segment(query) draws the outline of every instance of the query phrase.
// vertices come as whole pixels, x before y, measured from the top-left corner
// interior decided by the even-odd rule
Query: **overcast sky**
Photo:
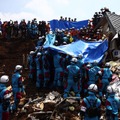
[[[77,18],[78,21],[82,20],[91,19],[93,16],[95,12],[99,12],[101,8],[106,7],[110,9],[110,11],[120,14],[120,0],[0,0],[0,17],[2,21],[9,20],[17,20],[19,21],[23,19],[28,20],[32,20],[33,18],[37,18],[38,22],[39,20],[43,20],[48,21],[54,19],[58,19],[61,17],[59,16],[67,17],[71,17],[72,19]]]

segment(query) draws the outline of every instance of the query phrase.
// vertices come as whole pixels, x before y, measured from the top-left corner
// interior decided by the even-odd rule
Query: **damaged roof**
[[[118,15],[113,12],[114,13],[108,12],[106,12],[106,19],[107,19],[110,26],[115,33],[120,31],[120,15]]]

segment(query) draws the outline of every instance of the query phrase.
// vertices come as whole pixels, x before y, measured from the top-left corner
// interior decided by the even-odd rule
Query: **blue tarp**
[[[62,20],[51,20],[50,22],[50,26],[52,31],[55,31],[56,28],[62,30],[60,29],[64,29],[68,28],[69,29],[73,27],[76,29],[79,29],[83,27],[84,25],[86,27],[88,24],[88,20],[79,21],[73,22],[66,21]]]
[[[82,53],[83,55],[83,62],[85,63],[90,62],[90,63],[94,61],[95,60],[97,60],[99,62],[101,61],[104,55],[104,54],[108,48],[108,40],[101,41],[97,42],[87,42],[80,40],[77,41],[67,45],[58,46],[50,45],[50,49],[54,50],[58,52],[60,52],[71,55],[71,56],[75,56],[75,58],[78,54]]]
[[[54,44],[56,36],[55,34],[47,34],[46,37],[46,41],[44,43],[43,47],[45,48],[49,47],[49,46]]]

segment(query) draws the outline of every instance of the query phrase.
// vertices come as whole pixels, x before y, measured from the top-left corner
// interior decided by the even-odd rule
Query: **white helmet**
[[[84,56],[82,54],[78,54],[78,58],[82,58]]]
[[[39,52],[38,51],[37,56],[41,56],[41,53]]]
[[[105,65],[105,67],[110,67],[110,63],[107,62]]]
[[[99,61],[95,60],[94,59],[93,64],[97,65],[99,63],[97,62]]]
[[[77,63],[77,58],[73,58],[72,57],[71,62]]]
[[[33,55],[35,52],[34,51],[30,51],[30,55]]]
[[[98,74],[101,75],[102,75],[102,71],[98,71]]]
[[[116,89],[111,86],[108,86],[107,89],[107,93],[115,93],[116,91]]]
[[[51,31],[49,31],[49,34],[53,34],[53,32]]]
[[[39,40],[43,39],[41,38],[43,37],[39,37]]]
[[[90,84],[88,88],[89,91],[96,92],[98,91],[98,88],[96,84]]]
[[[21,69],[24,68],[20,65],[16,65],[15,67],[15,71],[23,70]]]
[[[9,76],[5,75],[3,75],[2,77],[1,75],[0,82],[3,83],[7,83],[9,80]]]
[[[46,37],[44,36],[40,37],[43,39]]]
[[[91,64],[90,63],[86,65],[88,66],[86,67],[91,68]]]
[[[55,40],[54,45],[57,46],[58,44],[58,40]]]
[[[64,41],[63,44],[64,45],[68,44]]]
[[[55,43],[58,43],[57,39],[56,41],[55,39]]]
[[[2,35],[2,31],[0,29],[0,35]]]

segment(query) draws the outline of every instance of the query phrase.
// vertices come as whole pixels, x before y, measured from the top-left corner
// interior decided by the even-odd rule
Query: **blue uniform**
[[[37,56],[35,59],[36,65],[36,70],[37,74],[36,79],[36,87],[39,88],[41,87],[41,84],[43,77],[42,64],[42,60],[41,56]]]
[[[8,120],[9,118],[10,102],[10,98],[12,96],[8,94],[11,94],[11,92],[7,90],[6,86],[4,84],[0,84],[0,120]]]
[[[76,64],[80,69],[81,76],[81,80],[79,81],[81,81],[80,86],[80,92],[81,92],[83,85],[82,87],[82,83],[85,81],[83,79],[85,78],[83,78],[85,74],[84,71],[83,66],[84,62],[83,62],[82,58],[78,58],[77,64]]]
[[[29,75],[29,79],[33,82],[34,81],[36,77],[35,76],[35,71],[36,73],[35,69],[36,65],[35,67],[35,59],[34,55],[29,55],[28,57],[29,71],[30,71]]]
[[[95,65],[91,68],[93,68],[97,71],[95,72],[98,73],[99,72],[101,68],[97,65]],[[99,76],[97,75],[96,76],[96,80],[98,80]]]
[[[62,67],[63,60],[62,56],[58,53],[56,54],[55,54],[53,58],[54,60],[54,66],[55,70],[54,79],[53,86],[55,87],[59,87],[57,86],[61,87],[62,87],[63,82],[62,84],[63,72],[63,65]]]
[[[89,91],[88,94],[88,96],[87,97],[83,99],[81,106],[81,116],[83,117],[84,115],[84,120],[99,120],[100,117],[101,103],[100,99],[96,97],[95,93]],[[96,111],[97,112],[95,116],[91,117],[89,116],[87,110],[90,109],[88,108],[92,106],[95,106],[97,108]]]
[[[1,94],[2,90],[6,89],[6,88],[5,84],[0,84],[0,120],[2,120],[2,111],[3,113],[2,104],[2,100],[3,98],[2,99],[3,95],[2,97]]]
[[[108,80],[112,78],[112,73],[110,69],[111,68],[103,68],[102,71],[102,79],[101,83],[102,81],[102,86],[99,91],[100,91],[99,94],[101,97],[104,92],[106,95],[106,91],[108,84],[109,86],[110,80]]]
[[[93,68],[85,68],[87,71],[87,75],[86,73],[88,81],[87,85],[89,86],[91,84],[96,84],[94,83],[98,80],[96,79],[97,71]]]
[[[47,55],[49,53],[45,53],[45,55],[44,53],[42,57],[43,69],[44,80],[43,83],[43,87],[47,87],[48,83],[50,80],[50,65]]]
[[[113,93],[109,95],[108,96],[106,102],[106,116],[107,120],[118,120],[118,116],[119,112],[118,114],[119,111],[118,111],[120,107],[120,102],[118,98],[116,98],[114,93]]]
[[[20,101],[20,100],[22,97],[21,93],[25,91],[24,90],[22,82],[22,77],[20,73],[19,72],[15,72],[12,76],[12,86],[14,101],[13,110],[17,110],[18,105]]]
[[[79,83],[78,84],[80,77],[80,68],[75,64],[70,64],[72,65],[68,65],[66,71],[65,75],[66,73],[67,75],[67,86],[64,91],[64,98],[68,97],[68,95],[71,89],[74,89],[72,90],[76,93],[76,97],[80,97],[80,92],[78,87]],[[75,76],[77,76],[77,81],[75,81]]]

